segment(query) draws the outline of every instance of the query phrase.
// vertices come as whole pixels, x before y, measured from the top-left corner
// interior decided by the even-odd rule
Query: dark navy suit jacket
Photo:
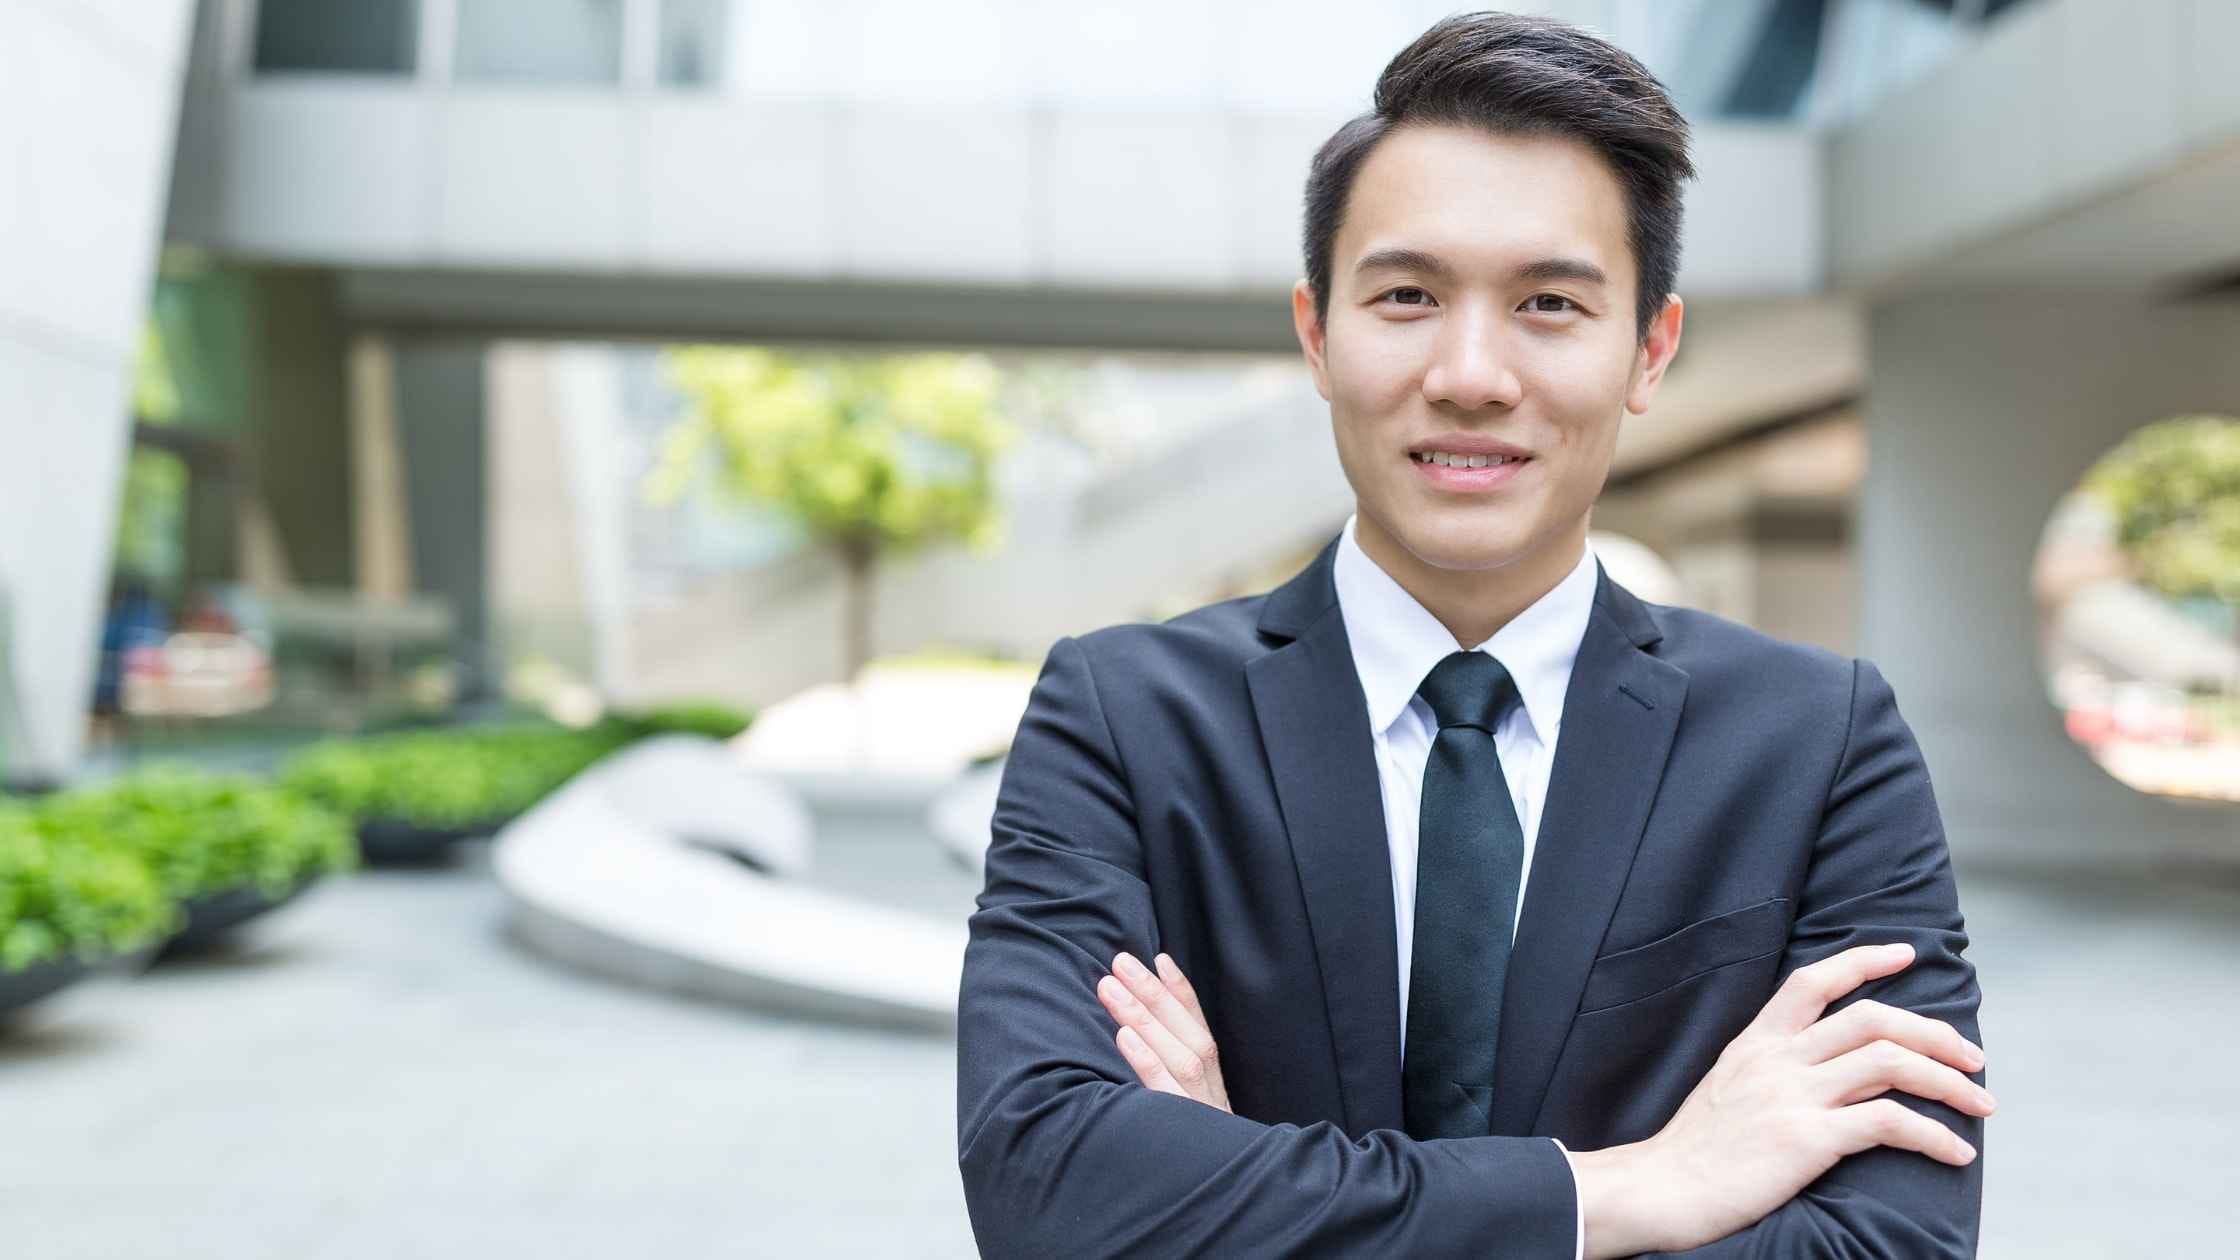
[[[1908,941],[1918,956],[1909,968],[1855,989],[1826,1013],[1868,997],[1948,1022],[1980,1045],[1978,986],[1929,773],[1887,683],[1870,662],[1774,639],[1713,615],[1641,602],[1603,572],[1574,669],[1505,989],[1489,1135],[1417,1142],[1402,1131],[1395,923],[1382,804],[1365,704],[1331,579],[1336,540],[1276,591],[1058,641],[1046,658],[1005,766],[959,994],[959,1167],[978,1244],[987,1256],[1252,1255],[1528,1256],[1570,1260],[1576,1231],[1574,1181],[1550,1135],[1579,1151],[1652,1137],[1794,968],[1858,944]],[[1974,1254],[1983,1157],[1957,1168],[1916,1152],[1878,1146],[1845,1158],[1762,1221],[1689,1254],[1724,1257],[1936,1257]],[[1142,1087],[1119,1053],[1093,986],[1119,951],[1171,953],[1202,996],[1235,1115]],[[1888,1096],[1951,1127],[1982,1151],[1980,1118],[1893,1090]]]

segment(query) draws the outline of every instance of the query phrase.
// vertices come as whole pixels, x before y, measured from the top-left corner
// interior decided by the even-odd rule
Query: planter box
[[[129,979],[146,969],[154,960],[162,948],[161,940],[152,940],[132,950],[84,962],[72,956],[35,965],[31,968],[0,974],[0,1023],[4,1023],[12,1011],[79,981],[103,977]]]
[[[202,894],[185,900],[180,905],[186,916],[186,925],[159,947],[157,958],[168,958],[203,951],[242,923],[293,899],[317,880],[316,876],[299,881],[276,898],[270,898],[253,885]]]
[[[358,824],[357,833],[361,855],[365,863],[372,866],[407,866],[431,864],[448,858],[453,846],[461,840],[493,833],[509,820],[503,819],[458,828],[434,828],[392,819],[370,819]]]
[[[133,950],[97,961],[91,966],[95,975],[112,977],[118,980],[129,980],[147,970],[159,955],[166,941],[160,938],[151,941]]]
[[[0,1022],[12,1013],[94,973],[103,966],[101,962],[83,962],[72,955],[31,965],[24,969],[0,973]]]

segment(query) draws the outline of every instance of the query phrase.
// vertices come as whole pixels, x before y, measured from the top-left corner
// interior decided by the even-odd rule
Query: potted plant
[[[364,858],[374,864],[423,862],[445,855],[456,840],[497,830],[589,764],[627,742],[635,732],[615,722],[580,731],[548,723],[519,723],[486,727],[401,733],[317,744],[293,756],[282,768],[279,781],[291,790],[353,819]]]
[[[140,771],[99,786],[62,793],[41,802],[35,815],[39,827],[57,841],[92,847],[109,846],[143,860],[184,914],[184,923],[161,949],[164,956],[202,948],[240,923],[292,899],[323,875],[355,869],[360,859],[345,819],[320,805],[250,776],[161,767]]]
[[[183,915],[145,863],[115,848],[56,841],[43,832],[26,810],[0,804],[0,1018],[113,963],[142,958],[182,923]]]
[[[719,740],[728,740],[743,732],[752,722],[755,713],[719,702],[686,700],[666,703],[620,713],[612,719],[639,736],[674,733],[700,735]]]

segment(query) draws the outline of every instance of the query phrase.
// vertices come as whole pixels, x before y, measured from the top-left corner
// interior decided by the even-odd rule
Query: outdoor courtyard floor
[[[954,1044],[947,1036],[837,1026],[673,998],[563,971],[510,941],[485,842],[471,842],[448,869],[366,871],[332,883],[251,928],[235,951],[66,991],[0,1039],[0,1251],[27,1260],[491,1257],[972,1256],[954,1157]],[[2240,955],[2240,876],[1961,871],[1961,894],[1986,995],[1982,1021],[2000,1113],[1989,1123],[1982,1256],[2046,1258],[2214,1254],[2230,1243],[2240,1083],[2231,1067],[2240,1030],[2232,973]],[[826,842],[815,882],[945,915],[967,914],[978,884],[916,833],[877,830]]]

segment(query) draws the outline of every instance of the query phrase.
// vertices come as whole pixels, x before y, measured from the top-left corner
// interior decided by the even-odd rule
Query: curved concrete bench
[[[703,736],[671,734],[642,739],[607,757],[578,778],[590,777],[606,802],[644,828],[685,843],[730,854],[754,868],[776,876],[796,876],[807,872],[812,861],[814,824],[800,797],[776,778],[743,770],[729,744]]]
[[[767,869],[803,870],[808,854],[808,813],[781,785],[747,775],[715,741],[678,735],[641,743],[593,766],[498,833],[491,854],[496,875],[513,904],[511,929],[519,940],[547,955],[591,971],[670,991],[853,1021],[931,1028],[953,1028],[965,926],[785,882],[732,859],[734,852]],[[728,813],[751,802],[762,813]]]

